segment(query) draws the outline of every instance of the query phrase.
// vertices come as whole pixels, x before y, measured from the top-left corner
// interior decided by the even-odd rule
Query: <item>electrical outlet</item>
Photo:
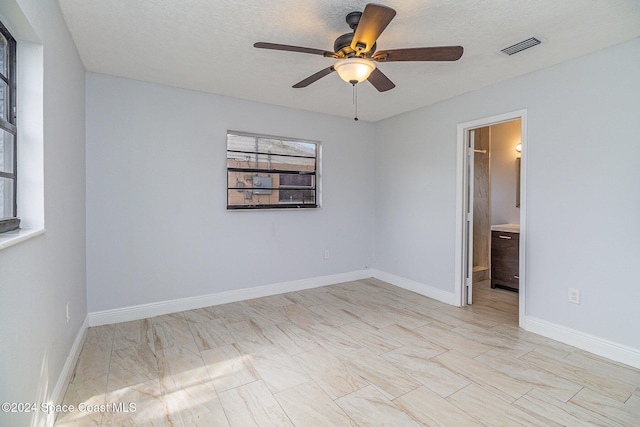
[[[568,301],[571,303],[576,304],[580,304],[580,291],[577,289],[573,288],[569,288],[568,293]]]
[[[324,254],[324,259],[327,260],[330,258],[330,251],[327,249],[325,249]]]
[[[66,322],[69,323],[70,319],[70,310],[69,308],[70,302],[67,302],[66,307]]]

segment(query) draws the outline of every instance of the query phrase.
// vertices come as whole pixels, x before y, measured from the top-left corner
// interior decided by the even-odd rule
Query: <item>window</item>
[[[16,41],[0,21],[0,232],[10,231],[18,228],[19,222],[17,215],[17,175],[16,171],[17,157],[16,97]]]
[[[305,208],[314,208],[319,207],[317,189],[319,144],[315,142],[275,137],[248,134],[229,131],[227,135],[227,210],[246,209]]]

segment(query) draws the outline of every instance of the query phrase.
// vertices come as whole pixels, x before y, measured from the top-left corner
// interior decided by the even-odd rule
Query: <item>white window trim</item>
[[[20,175],[17,188],[18,217],[21,221],[21,228],[10,232],[0,234],[0,250],[10,247],[45,233],[44,210],[44,133],[43,129],[44,93],[44,69],[43,46],[29,22],[18,5],[12,1],[0,3],[0,18],[17,42],[17,84],[18,150],[18,160],[17,167]]]
[[[45,229],[26,229],[22,228],[20,229],[11,231],[0,234],[0,250],[5,249],[45,233]]]

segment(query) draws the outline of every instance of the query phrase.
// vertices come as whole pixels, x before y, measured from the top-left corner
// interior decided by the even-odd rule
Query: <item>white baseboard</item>
[[[457,305],[455,294],[437,289],[425,284],[408,279],[378,270],[371,270],[373,277],[399,287],[419,294],[451,305]]]
[[[88,326],[88,318],[85,319],[78,332],[70,350],[61,372],[49,398],[51,403],[55,405],[58,405],[62,403],[66,389],[69,383],[84,343]]]
[[[525,330],[547,337],[609,359],[640,369],[640,350],[626,346],[570,328],[533,317],[525,316],[524,325]]]
[[[64,398],[62,394],[70,376],[82,346],[87,326],[97,326],[147,318],[160,315],[233,302],[314,288],[373,277],[397,286],[454,306],[458,306],[455,294],[437,289],[425,284],[378,270],[371,269],[318,277],[198,296],[89,313],[77,337],[52,395],[55,403]],[[640,350],[632,348],[556,324],[525,315],[523,328],[529,331],[619,362],[640,369]]]
[[[235,290],[227,291],[205,295],[158,302],[90,313],[88,315],[89,326],[98,326],[148,318],[150,317],[194,309],[216,305],[308,289],[372,277],[372,270],[360,270],[351,272],[299,280]]]
[[[640,369],[640,350],[626,346],[579,331],[529,316],[525,316],[523,328],[526,330],[587,351],[600,356]],[[377,270],[371,270],[374,277],[394,285],[440,301],[454,306],[458,306],[455,294],[443,291],[415,281]]]

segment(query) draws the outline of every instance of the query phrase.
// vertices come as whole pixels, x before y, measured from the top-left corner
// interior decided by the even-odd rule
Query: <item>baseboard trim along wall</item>
[[[640,369],[640,350],[629,347],[573,329],[567,327],[529,316],[525,316],[524,330],[526,330],[581,349],[606,358]]]
[[[57,384],[54,393],[67,383],[61,382],[64,375],[70,375],[73,365],[66,366],[76,361],[88,322],[88,326],[97,326],[141,319],[172,313],[216,305],[314,288],[373,277],[399,287],[454,306],[458,305],[455,294],[443,291],[425,284],[378,270],[370,269],[267,285],[179,299],[126,307],[89,313],[81,331],[67,360],[63,374]],[[640,350],[634,349],[569,328],[525,315],[523,329],[628,365],[640,369]]]
[[[74,370],[81,351],[86,337],[86,333],[89,326],[88,317],[86,317],[77,334],[61,372],[49,398],[49,402],[55,405],[58,405],[62,403],[64,396]],[[44,424],[47,425],[53,425],[53,421],[51,424]],[[57,415],[54,411],[53,416]]]
[[[455,294],[441,290],[419,282],[374,269],[375,270],[371,270],[375,278],[399,287],[419,294],[439,301],[448,304],[456,306],[458,305]]]
[[[89,326],[97,326],[141,319],[183,311],[274,295],[297,291],[372,277],[372,270],[360,270],[351,272],[280,283],[227,291],[199,296],[139,305],[88,313]]]

